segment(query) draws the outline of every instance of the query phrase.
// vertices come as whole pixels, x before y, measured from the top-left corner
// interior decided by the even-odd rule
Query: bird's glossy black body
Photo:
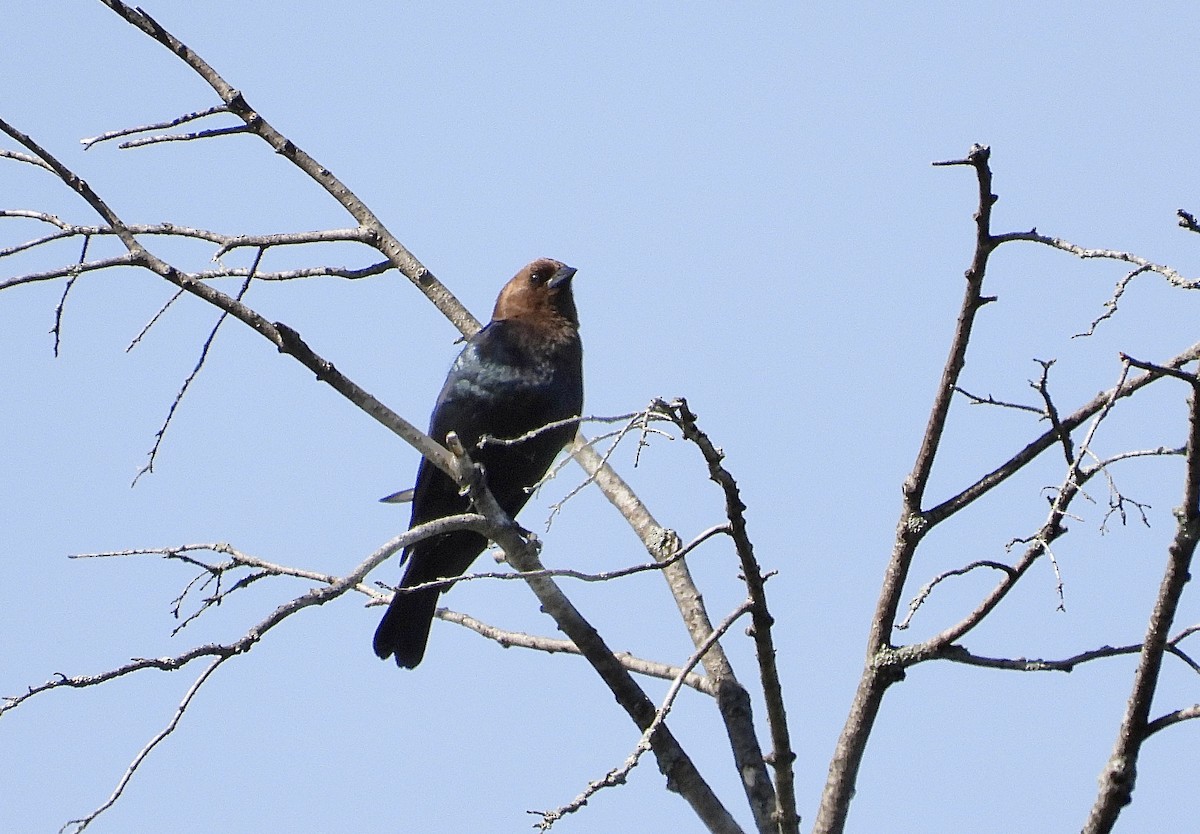
[[[440,443],[454,431],[475,462],[483,465],[487,485],[501,508],[512,518],[530,498],[529,489],[539,481],[577,430],[574,423],[550,429],[516,444],[478,443],[482,437],[515,439],[554,422],[580,416],[582,407],[582,350],[570,284],[575,269],[545,258],[526,266],[502,291],[491,322],[469,340],[452,367],[434,408],[429,435]],[[382,658],[393,656],[400,667],[414,668],[422,659],[440,591],[436,588],[395,595],[375,634],[374,651]],[[433,536],[406,549],[407,568],[400,585],[404,588],[463,574],[488,544],[485,537],[467,530]],[[410,526],[468,511],[469,502],[452,479],[423,458],[418,471]]]

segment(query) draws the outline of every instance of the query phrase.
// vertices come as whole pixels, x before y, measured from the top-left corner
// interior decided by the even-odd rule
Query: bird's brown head
[[[577,270],[556,260],[544,258],[535,261],[522,268],[505,286],[499,295],[492,315],[493,320],[520,320],[549,332],[557,331],[565,335],[576,331],[579,323],[570,283]]]

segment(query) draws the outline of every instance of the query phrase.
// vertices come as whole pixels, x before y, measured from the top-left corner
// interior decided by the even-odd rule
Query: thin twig
[[[228,107],[222,104],[187,114],[165,121],[134,127],[106,132],[93,137],[82,139],[81,143],[86,151],[98,143],[125,136],[152,131],[163,130],[220,113],[229,112]]]
[[[153,472],[153,467],[166,432],[177,409],[186,393],[204,365],[219,329],[229,315],[228,311],[222,311],[218,317],[203,345],[198,360],[178,391],[159,430],[155,433],[155,439],[146,463],[136,474],[131,485],[135,486],[140,478],[145,474]],[[251,285],[252,277],[247,277],[239,291],[234,298],[239,304]],[[251,276],[256,269],[263,253],[260,248],[251,271]]]
[[[565,504],[577,495],[590,484],[594,482],[597,476],[597,471],[592,471],[587,474],[583,481],[570,490],[563,498],[551,505],[551,510],[546,520],[546,529],[549,530],[555,518],[561,511]],[[639,414],[630,414],[627,423],[615,433],[615,438],[610,446],[600,457],[598,471],[600,467],[608,467],[610,459],[621,441],[637,424]]]
[[[232,250],[239,248],[267,248],[344,242],[370,245],[373,238],[369,231],[360,227],[344,229],[332,229],[252,235],[235,235],[172,223],[130,224],[125,229],[135,236],[158,236],[177,237],[201,240],[219,245],[212,258],[215,262]],[[59,231],[0,250],[0,258],[73,237],[119,236],[117,230],[111,226],[97,225],[70,224],[49,213],[27,210],[0,210],[0,218],[7,217],[34,219],[57,227]]]
[[[1031,412],[1040,416],[1045,416],[1043,410],[1034,406],[1018,403],[1014,403],[995,399],[990,393],[987,397],[983,397],[970,393],[957,384],[954,388],[955,392],[960,394],[968,399],[972,405],[991,405],[1011,409]]]
[[[439,619],[464,627],[505,647],[519,647],[551,654],[560,653],[579,656],[583,653],[569,640],[504,630],[482,622],[466,614],[439,607],[437,614]],[[627,652],[616,652],[615,657],[622,666],[632,673],[671,681],[685,671],[681,668],[637,657]],[[684,684],[709,696],[717,696],[717,688],[709,678],[689,671],[683,678]]]
[[[1123,352],[1119,354],[1121,360],[1132,366],[1159,375],[1170,376],[1194,385],[1200,378],[1194,373],[1185,372],[1179,367],[1160,365],[1136,359]]]
[[[999,658],[983,656],[972,653],[962,646],[955,644],[948,646],[942,651],[941,658],[950,661],[978,667],[1029,672],[1054,671],[1068,673],[1073,672],[1078,666],[1092,661],[1136,654],[1142,651],[1143,645],[1139,643],[1116,647],[1106,645],[1058,660],[1034,658]],[[1200,667],[1172,644],[1167,651],[1177,657],[1196,672],[1200,672]]]
[[[60,354],[62,320],[65,308],[66,300],[78,277],[78,271],[70,276],[66,282],[55,311],[52,332],[54,338],[53,355],[57,358]],[[76,267],[86,262],[87,251],[91,238],[85,237]]]
[[[1091,322],[1087,330],[1073,335],[1072,338],[1084,338],[1092,336],[1101,323],[1113,317],[1118,310],[1119,301],[1133,279],[1144,272],[1149,271],[1149,266],[1140,266],[1127,274],[1117,282],[1109,299],[1102,304],[1104,311]]]
[[[134,338],[126,348],[127,353],[137,346],[144,337],[160,318],[186,291],[182,289],[178,289],[160,308],[138,334]]]
[[[404,588],[391,588],[391,590],[406,593],[435,588],[444,589],[459,583],[475,580],[526,580],[540,578],[568,578],[586,582],[605,582],[639,573],[664,570],[688,555],[700,544],[718,534],[730,534],[729,524],[719,524],[711,527],[700,534],[687,545],[682,547],[667,559],[596,573],[590,573],[568,568],[549,568],[531,571],[517,571],[475,572],[448,579],[433,580]]]
[[[909,603],[909,609],[907,615],[895,626],[897,630],[906,630],[909,626],[913,617],[929,596],[937,585],[952,577],[964,575],[978,568],[988,568],[1004,572],[1011,577],[1014,571],[1009,565],[989,560],[976,560],[960,568],[945,571],[932,579],[923,586]]]
[[[18,152],[0,149],[0,158],[5,159],[10,159],[43,168],[47,170],[53,170],[46,163],[35,156]]]
[[[119,149],[129,149],[167,142],[184,141],[212,138],[222,136],[249,133],[253,132],[250,126],[243,124],[180,134],[164,134],[130,140],[119,144]]]
[[[61,834],[69,829],[74,834],[78,834],[83,831],[101,814],[113,806],[122,795],[137,770],[153,750],[175,730],[194,697],[205,682],[231,656],[221,656],[212,662],[193,683],[184,696],[167,725],[147,743],[131,762],[108,799],[85,817],[67,822],[60,830]]]
[[[1062,424],[1058,411],[1050,394],[1048,377],[1050,368],[1055,364],[1055,360],[1046,360],[1034,359],[1042,368],[1041,376],[1037,382],[1030,381],[1031,387],[1038,391],[1043,400],[1044,406],[1044,414],[1048,418],[1062,445],[1066,462],[1071,465],[1075,457],[1075,452],[1070,433]]]
[[[1160,731],[1181,722],[1200,718],[1200,702],[1189,707],[1173,711],[1147,723],[1143,737],[1147,738]]]
[[[1040,234],[1034,229],[1028,232],[1017,232],[998,235],[994,238],[997,245],[1016,241],[1033,242],[1066,252],[1082,259],[1099,259],[1114,260],[1132,264],[1138,268],[1134,274],[1147,271],[1161,275],[1174,286],[1184,289],[1195,289],[1200,287],[1200,281],[1187,278],[1171,267],[1153,262],[1132,253],[1116,250],[1106,249],[1086,248],[1060,238]]]
[[[490,446],[510,446],[523,443],[544,433],[560,428],[573,425],[580,425],[591,422],[604,423],[615,423],[625,421],[641,416],[644,412],[633,412],[614,416],[599,416],[573,417],[555,421],[512,438],[501,438],[488,434],[483,434],[477,444],[478,448],[484,448]]]
[[[752,610],[754,602],[748,599],[722,621],[706,641],[697,648],[679,670],[655,715],[654,719],[644,731],[634,750],[622,765],[612,770],[602,778],[592,782],[572,801],[553,810],[528,812],[543,817],[535,827],[542,831],[548,831],[560,819],[579,810],[587,804],[591,797],[603,789],[624,784],[629,774],[637,765],[643,754],[651,749],[651,742],[655,734],[663,724],[685,682],[686,675],[698,664],[703,656],[740,617]]]

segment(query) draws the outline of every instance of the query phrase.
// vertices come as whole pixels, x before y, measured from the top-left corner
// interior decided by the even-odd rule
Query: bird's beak
[[[555,274],[546,285],[551,288],[556,288],[569,282],[577,272],[576,268],[564,265],[557,270]]]

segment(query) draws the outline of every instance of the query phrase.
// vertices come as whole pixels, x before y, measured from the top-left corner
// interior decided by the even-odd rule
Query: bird
[[[442,444],[453,431],[474,462],[482,465],[485,482],[500,507],[511,519],[522,509],[562,448],[575,436],[583,403],[582,346],[571,282],[577,270],[557,260],[541,258],[522,268],[500,291],[490,322],[469,339],[450,369],[431,415],[429,435]],[[380,660],[394,657],[397,667],[414,669],[423,659],[441,588],[395,593],[375,633],[373,647]],[[401,589],[462,575],[489,544],[485,536],[471,531],[454,531],[427,538],[406,548],[400,562],[407,565],[400,584]],[[422,457],[413,490],[410,527],[470,510],[470,500],[451,477]],[[513,444],[478,444],[485,437],[507,440],[518,439],[552,423],[557,425]]]

